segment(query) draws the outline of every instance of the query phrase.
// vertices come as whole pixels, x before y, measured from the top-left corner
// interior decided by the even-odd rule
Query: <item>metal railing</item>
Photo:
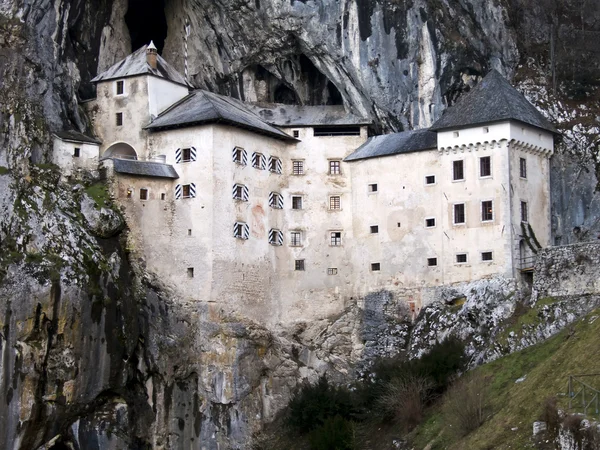
[[[537,255],[531,255],[533,256],[528,256],[520,258],[519,263],[519,269],[522,271],[533,271]]]
[[[107,158],[138,161],[144,161],[161,163],[166,164],[166,159],[164,156],[152,157],[144,158],[131,155],[120,155],[116,154],[118,155],[113,155]]]
[[[573,375],[569,376],[568,386],[569,410],[576,409],[586,415],[600,415],[600,406],[599,401],[600,395],[600,391],[582,380],[581,378],[588,377],[600,377],[600,374],[586,374],[582,375]]]

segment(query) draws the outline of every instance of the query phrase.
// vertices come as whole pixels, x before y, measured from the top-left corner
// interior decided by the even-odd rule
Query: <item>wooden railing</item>
[[[582,412],[586,415],[600,415],[600,406],[599,401],[600,395],[600,391],[581,379],[583,378],[600,377],[600,374],[586,374],[582,375],[573,375],[569,376],[568,386],[569,410],[577,410],[577,412]]]

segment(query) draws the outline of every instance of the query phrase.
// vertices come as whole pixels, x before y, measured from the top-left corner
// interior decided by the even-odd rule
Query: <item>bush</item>
[[[330,385],[328,381],[323,375],[315,385],[306,384],[295,394],[289,404],[289,413],[288,424],[297,430],[301,433],[306,433],[320,426],[323,426],[328,418],[339,416],[344,419],[350,419],[356,410],[351,393],[347,388]]]
[[[327,418],[323,424],[312,431],[309,436],[311,450],[353,450],[356,448],[355,437],[356,432],[354,422],[346,419],[337,414],[336,416]]]
[[[557,438],[560,430],[561,423],[561,419],[558,410],[557,401],[556,397],[548,397],[545,401],[543,407],[541,416],[540,420],[546,423],[546,432],[549,439],[554,440]]]
[[[445,397],[443,407],[444,419],[450,431],[456,438],[460,438],[468,434],[476,429],[483,424],[489,415],[488,386],[488,380],[480,374],[467,374],[455,381],[448,391]]]
[[[406,377],[394,379],[384,387],[384,391],[377,401],[379,409],[385,418],[396,420],[403,427],[405,431],[410,431],[422,421],[424,409],[426,404],[429,399],[433,384],[429,379],[410,375]]]

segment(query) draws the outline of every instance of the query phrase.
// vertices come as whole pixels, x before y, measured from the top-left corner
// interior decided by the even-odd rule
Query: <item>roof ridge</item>
[[[207,101],[212,107],[216,113],[216,114],[220,119],[224,119],[224,117],[222,113],[213,101],[213,100],[210,95],[206,95],[207,93],[210,94],[214,94],[212,93],[204,90],[200,90]]]

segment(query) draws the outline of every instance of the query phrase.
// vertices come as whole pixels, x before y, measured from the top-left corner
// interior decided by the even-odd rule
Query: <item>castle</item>
[[[129,247],[144,260],[147,268],[172,285],[182,297],[228,314],[239,314],[268,325],[332,317],[373,291],[388,290],[415,312],[434,299],[437,287],[496,277],[518,279],[522,270],[530,268],[531,240],[542,247],[550,243],[549,163],[556,129],[497,72],[492,71],[429,129],[369,137],[371,120],[350,114],[339,106],[254,105],[191,87],[184,78],[164,60],[152,44],[135,52],[96,77],[97,99],[86,103],[97,139],[72,132],[56,133],[54,159],[68,176],[80,168],[102,170],[118,203],[123,206],[131,230]]]

